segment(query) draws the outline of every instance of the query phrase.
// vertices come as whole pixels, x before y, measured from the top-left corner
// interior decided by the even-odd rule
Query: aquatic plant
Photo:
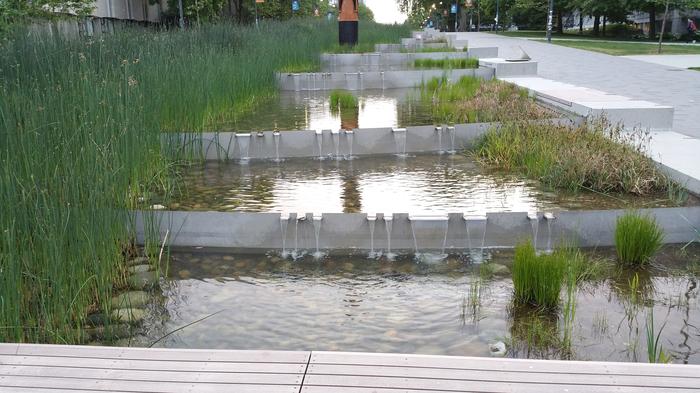
[[[665,192],[669,184],[667,176],[662,173],[651,159],[644,154],[644,143],[636,144],[630,142],[630,136],[622,132],[622,128],[611,124],[604,119],[596,119],[576,126],[551,122],[509,121],[488,131],[476,144],[473,155],[484,164],[501,169],[520,172],[528,177],[539,180],[546,186],[574,191],[585,190],[607,194],[616,193],[627,193],[639,195],[655,195]],[[640,130],[636,136],[645,137]]]
[[[664,351],[663,347],[659,342],[661,335],[666,324],[665,321],[656,333],[656,330],[654,320],[654,311],[652,306],[647,313],[646,328],[647,357],[649,363],[668,363],[673,359]]]
[[[617,219],[615,231],[615,246],[619,262],[627,265],[636,266],[642,266],[648,263],[655,253],[661,248],[663,241],[663,231],[652,217],[640,214],[639,212],[632,211],[624,214]]]
[[[317,64],[319,52],[335,43],[337,24],[306,20],[283,22],[264,21],[258,27],[225,23],[200,25],[186,31],[125,30],[98,38],[68,40],[20,30],[1,43],[0,52],[0,224],[0,342],[83,342],[82,328],[86,314],[96,309],[109,310],[113,287],[123,282],[125,253],[132,252],[129,209],[151,205],[150,195],[165,194],[173,187],[172,168],[178,157],[168,157],[161,152],[161,131],[218,129],[255,105],[259,105],[277,90],[274,72],[290,64]]]
[[[485,81],[479,78],[465,76],[452,83],[445,78],[433,78],[421,84],[420,89],[420,98],[424,103],[431,104],[433,108],[433,116],[436,122],[449,123],[465,123],[503,121],[515,118],[541,119],[551,115],[550,111],[546,110],[529,97],[526,91],[514,85],[496,80]]]
[[[512,276],[513,280],[515,301],[521,304],[527,304],[544,309],[555,309],[559,304],[561,288],[566,270],[568,253],[564,250],[557,250],[551,254],[537,255],[536,251],[531,242],[527,242],[516,245]]]
[[[442,59],[426,59],[418,59],[414,60],[414,68],[425,69],[439,68],[444,69],[462,69],[479,68],[479,59],[469,58],[448,59],[450,58]]]
[[[335,109],[354,108],[358,107],[358,99],[354,95],[349,92],[342,90],[333,90],[330,95],[330,104],[331,108]]]

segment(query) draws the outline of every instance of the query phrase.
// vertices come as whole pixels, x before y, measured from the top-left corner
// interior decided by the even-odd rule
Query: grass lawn
[[[628,55],[652,55],[657,54],[657,50],[658,46],[645,43],[629,42],[607,42],[583,41],[568,41],[556,40],[552,42],[558,45],[604,53],[617,56]],[[662,54],[700,54],[700,45],[692,45],[663,45],[662,50]]]
[[[598,37],[587,34],[581,35],[577,33],[566,32],[561,34],[554,32],[552,34],[553,39],[562,38],[566,39],[587,40],[621,41],[625,42],[634,41],[642,41],[642,40],[631,38],[608,36],[598,36]],[[511,37],[532,38],[546,38],[546,31],[542,30],[520,30],[518,31],[492,32],[495,34]]]

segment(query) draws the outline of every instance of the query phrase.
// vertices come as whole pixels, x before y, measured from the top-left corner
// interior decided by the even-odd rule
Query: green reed
[[[642,266],[647,264],[653,256],[662,246],[664,236],[663,231],[656,222],[654,218],[632,211],[624,214],[617,219],[615,231],[615,243],[618,261],[623,264],[633,266]]]
[[[520,244],[516,247],[512,275],[516,303],[531,305],[543,309],[554,309],[558,306],[561,289],[568,262],[568,253],[564,250],[558,250],[551,254],[538,255],[531,242]]]
[[[346,91],[340,90],[333,90],[330,94],[330,106],[335,110],[346,108],[358,108],[358,99],[351,93]]]
[[[275,71],[291,64],[318,64],[318,55],[337,40],[337,24],[300,20],[285,22],[262,22],[259,28],[222,23],[199,26],[187,31],[128,30],[97,38],[69,40],[19,31],[1,44],[0,54],[0,233],[0,342],[19,341],[73,343],[82,342],[81,326],[84,316],[92,310],[108,309],[113,288],[122,285],[125,274],[122,262],[134,236],[127,210],[139,206],[139,197],[165,193],[173,186],[172,169],[176,158],[164,155],[159,138],[162,131],[194,131],[216,129],[255,105],[259,105],[276,92]]]
[[[479,60],[472,58],[456,58],[434,59],[427,58],[425,59],[414,59],[414,67],[420,69],[432,69],[436,68],[443,69],[474,69],[479,67]]]

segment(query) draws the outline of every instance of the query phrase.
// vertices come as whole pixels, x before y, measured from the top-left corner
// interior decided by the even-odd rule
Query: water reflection
[[[280,92],[278,96],[242,115],[230,123],[220,125],[220,130],[233,130],[240,131],[263,130],[329,129],[333,130],[363,128],[390,127],[404,127],[410,125],[433,125],[431,104],[416,100],[417,94],[416,89],[392,89],[390,90],[365,90],[353,93],[358,95],[359,107],[338,111],[331,108],[328,91],[300,92]]]
[[[648,203],[663,207],[657,198],[613,198],[593,193],[570,194],[546,192],[534,182],[515,175],[485,171],[470,159],[460,155],[423,155],[404,159],[393,157],[367,157],[344,161],[315,161],[307,159],[288,160],[280,164],[258,162],[242,165],[213,162],[190,168],[183,175],[184,190],[170,205],[171,209],[190,210],[288,212],[332,212],[409,213],[417,214],[459,212],[477,215],[496,212],[592,208],[597,209],[642,206]]]

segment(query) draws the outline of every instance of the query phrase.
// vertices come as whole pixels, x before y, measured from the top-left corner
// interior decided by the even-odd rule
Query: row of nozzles
[[[415,215],[408,213],[408,221],[448,221],[450,217],[446,214],[426,215]],[[308,216],[311,216],[313,221],[321,221],[323,217],[321,213],[310,213],[306,214],[302,213],[296,213],[296,221],[304,221],[308,219]],[[480,215],[466,214],[466,213],[461,216],[466,221],[487,221],[487,215]],[[539,215],[535,212],[529,212],[527,215],[527,219],[533,221],[539,220]],[[543,213],[543,218],[548,221],[553,220],[557,217],[551,212]],[[366,219],[369,221],[376,221],[378,218],[376,213],[367,213]],[[281,213],[280,220],[287,221],[291,219],[291,213]],[[382,216],[383,221],[392,221],[393,217],[392,213],[387,213]]]

